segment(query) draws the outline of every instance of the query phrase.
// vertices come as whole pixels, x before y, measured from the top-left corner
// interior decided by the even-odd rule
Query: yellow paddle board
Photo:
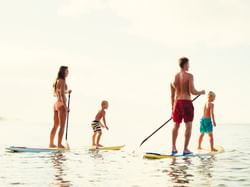
[[[217,146],[219,145],[215,146],[215,150],[216,148],[217,150],[216,152],[212,151],[211,152],[209,148],[200,149],[202,150],[197,150],[197,151],[190,154],[187,154],[183,155],[183,153],[178,153],[173,155],[171,154],[165,154],[154,152],[149,152],[145,153],[143,157],[147,159],[156,159],[171,158],[184,157],[188,157],[205,156],[209,156],[217,154],[222,153],[224,152],[224,148],[221,146]]]
[[[101,147],[92,146],[89,150],[119,150],[123,148],[124,146],[125,148],[125,145],[121,145],[119,146],[115,146]]]

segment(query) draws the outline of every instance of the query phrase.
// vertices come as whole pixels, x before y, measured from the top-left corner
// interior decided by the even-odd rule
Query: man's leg
[[[172,152],[176,152],[177,150],[176,146],[176,142],[178,134],[178,132],[180,124],[179,123],[175,123],[174,126],[173,130],[172,131]]]
[[[192,127],[192,122],[188,122],[184,125],[186,125],[185,135],[184,150],[183,152],[186,153],[186,152],[190,152],[190,150],[188,148],[189,143],[191,135]]]

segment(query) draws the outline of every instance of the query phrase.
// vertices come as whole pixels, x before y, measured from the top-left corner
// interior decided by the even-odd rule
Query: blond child
[[[93,131],[94,132],[92,138],[92,146],[103,147],[99,142],[100,142],[100,137],[101,139],[102,132],[101,128],[106,128],[107,130],[109,129],[106,124],[106,118],[105,120],[106,111],[104,110],[108,109],[108,101],[104,101],[106,100],[102,101],[101,106],[101,110],[96,114],[95,119],[91,124]],[[100,122],[102,119],[103,123],[103,124]]]
[[[216,124],[214,114],[214,105],[213,101],[214,101],[216,96],[214,92],[210,91],[209,91],[208,95],[208,99],[204,106],[204,110],[202,119],[200,121],[200,133],[201,133],[199,138],[198,145],[198,149],[202,149],[201,146],[202,141],[205,133],[206,133],[209,135],[210,139],[210,145],[211,151],[216,151],[218,150],[214,148],[213,129],[213,125],[215,128]]]

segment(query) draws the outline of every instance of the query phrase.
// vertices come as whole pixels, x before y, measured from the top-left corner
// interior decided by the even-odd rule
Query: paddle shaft
[[[68,106],[67,117],[66,121],[67,119],[66,124],[66,134],[65,138],[67,142],[68,130],[68,125],[69,117],[69,113],[70,99],[70,94],[71,94],[69,91],[68,96]]]
[[[168,120],[158,128],[146,138],[141,142],[140,146],[141,148],[141,145],[145,142],[158,131],[170,121],[172,120],[172,117]],[[196,100],[200,95],[199,95],[195,97],[192,101],[192,102]]]

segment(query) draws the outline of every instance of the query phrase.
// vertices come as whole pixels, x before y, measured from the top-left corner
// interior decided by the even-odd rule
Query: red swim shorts
[[[194,108],[191,100],[177,100],[173,111],[172,117],[174,122],[179,124],[180,122],[181,124],[182,120],[183,118],[185,123],[190,122],[192,122],[194,117]]]

